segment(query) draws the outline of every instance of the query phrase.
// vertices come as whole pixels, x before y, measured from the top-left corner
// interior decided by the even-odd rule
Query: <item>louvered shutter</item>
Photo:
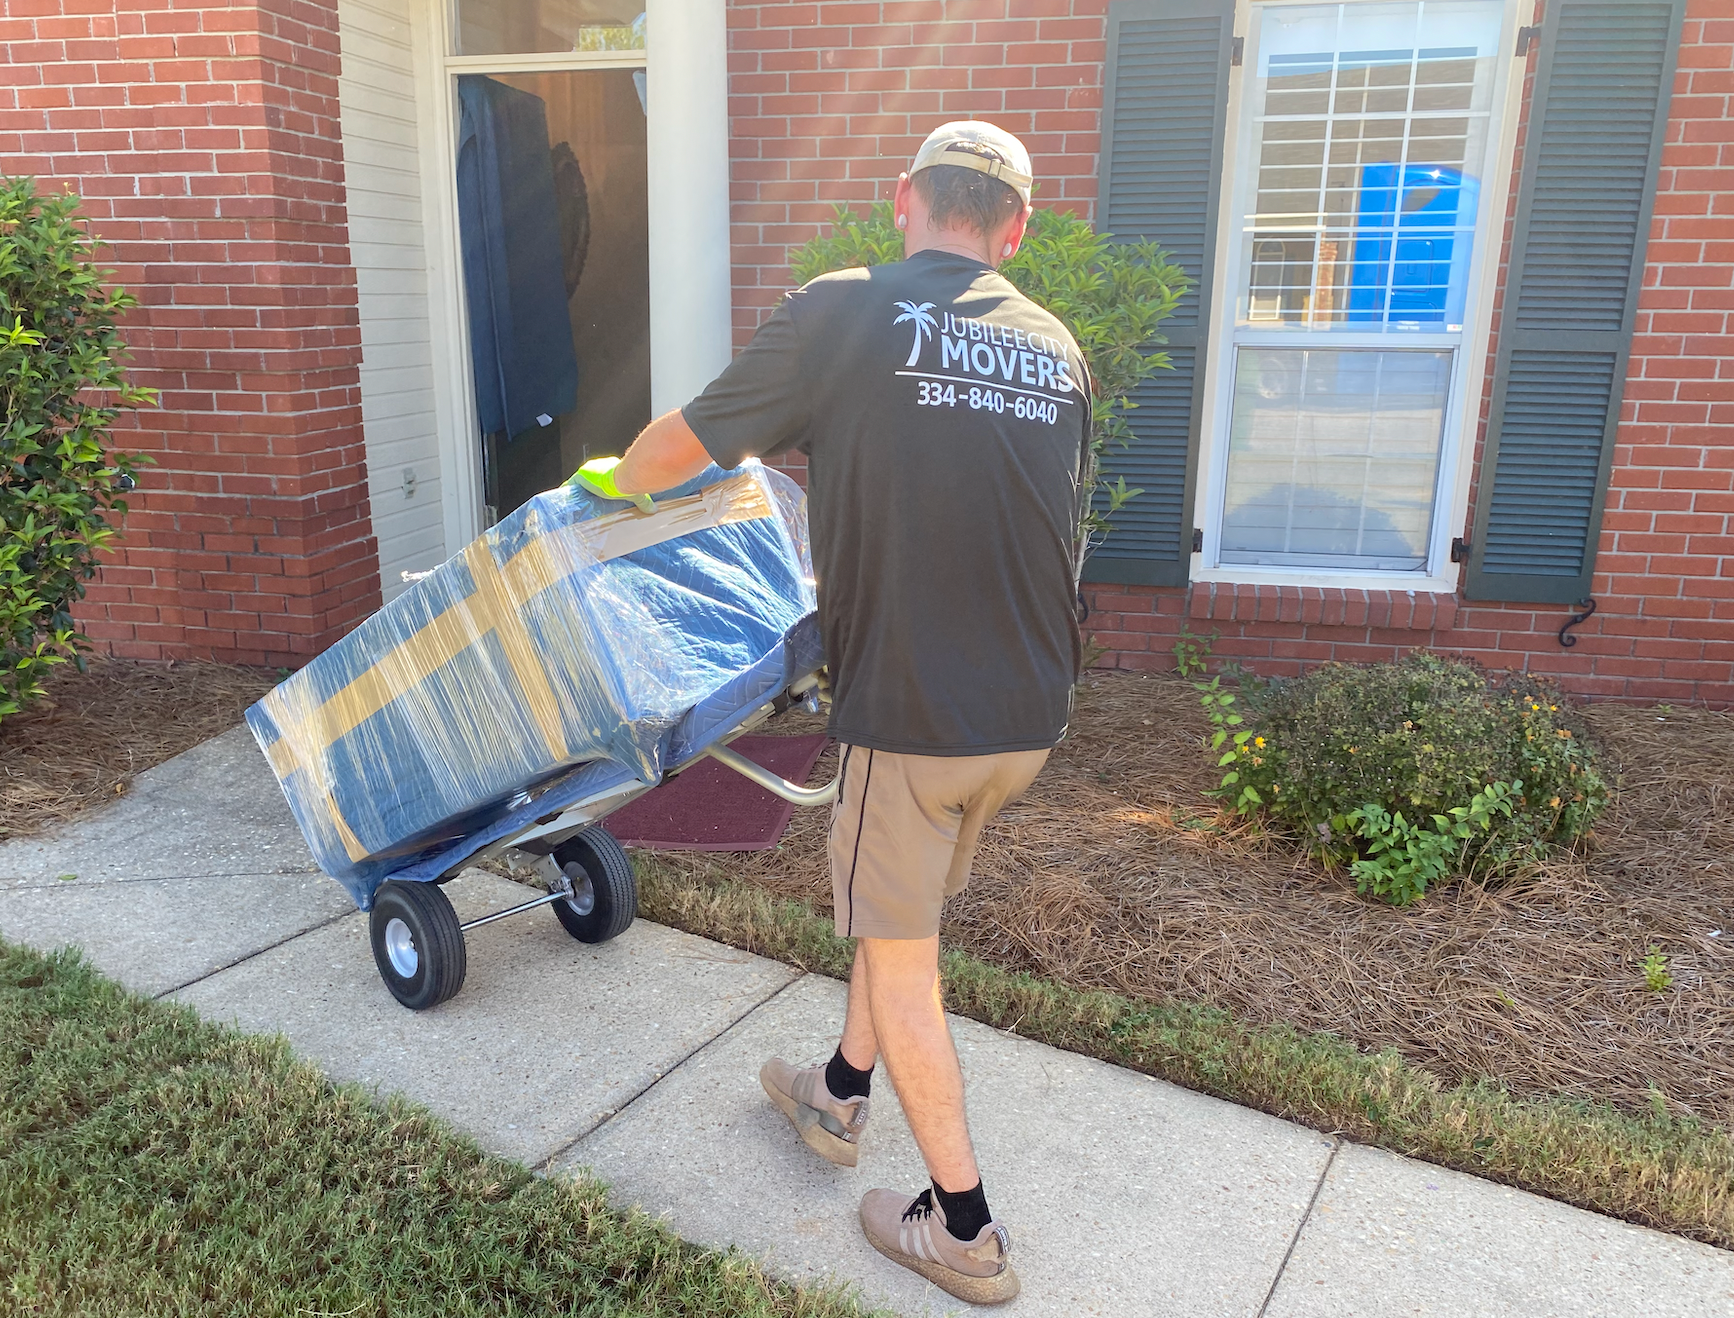
[[[1118,0],[1110,5],[1098,225],[1120,239],[1158,241],[1195,282],[1173,317],[1161,326],[1174,369],[1161,371],[1137,390],[1128,421],[1135,438],[1130,448],[1107,454],[1105,472],[1145,491],[1116,514],[1105,542],[1085,566],[1086,581],[1181,585],[1189,579],[1196,458],[1203,413],[1203,384],[1233,23],[1233,0]]]
[[[1529,122],[1466,594],[1476,600],[1572,603],[1590,592],[1681,28],[1684,0],[1549,0]]]

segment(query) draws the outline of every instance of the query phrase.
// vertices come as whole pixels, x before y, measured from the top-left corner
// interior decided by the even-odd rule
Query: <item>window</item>
[[[1539,30],[1518,39],[1518,24],[1534,21],[1529,0],[1109,0],[1098,222],[1118,239],[1158,242],[1193,281],[1163,329],[1172,365],[1138,386],[1129,446],[1104,455],[1105,472],[1144,492],[1116,513],[1108,539],[1084,566],[1085,581],[1177,587],[1194,580],[1447,591],[1459,578],[1467,599],[1572,603],[1590,591],[1687,0],[1548,0]],[[1513,217],[1496,358],[1486,356],[1494,277],[1507,208]],[[1447,554],[1453,536],[1469,523],[1469,469],[1486,379],[1487,423],[1466,554]],[[1508,179],[1518,82],[1530,70],[1522,177]]]
[[[645,44],[645,14],[640,0],[453,0],[452,54],[458,56],[490,56],[535,53],[576,53],[641,52]]]
[[[1204,519],[1206,562],[1213,567],[1425,574],[1432,565],[1436,528],[1449,511],[1444,480],[1461,440],[1466,326],[1486,310],[1474,304],[1472,273],[1487,238],[1477,230],[1482,187],[1498,139],[1495,102],[1504,0],[1361,0],[1325,5],[1275,2],[1251,5],[1240,121],[1226,221],[1229,285],[1221,315],[1217,402],[1207,426],[1214,458]]]
[[[1424,567],[1452,362],[1448,351],[1244,346],[1236,354],[1224,510],[1220,534],[1222,562],[1332,568],[1350,566],[1383,570],[1417,570]]]

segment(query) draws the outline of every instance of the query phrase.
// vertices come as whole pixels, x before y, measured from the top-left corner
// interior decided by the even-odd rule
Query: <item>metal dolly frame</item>
[[[417,1011],[430,1008],[458,993],[467,972],[466,932],[549,905],[565,929],[580,942],[601,943],[617,937],[631,925],[637,910],[637,881],[624,847],[599,821],[659,785],[635,780],[579,801],[473,853],[431,881],[385,880],[376,892],[370,916],[370,938],[377,968],[387,988],[402,1005]],[[829,695],[818,672],[803,677],[744,717],[724,736],[666,772],[664,782],[709,757],[796,806],[828,805],[837,798],[840,777],[819,788],[801,787],[751,761],[728,744],[797,703],[816,713]],[[539,874],[550,890],[547,895],[462,923],[441,887],[463,870],[495,857],[508,857]]]

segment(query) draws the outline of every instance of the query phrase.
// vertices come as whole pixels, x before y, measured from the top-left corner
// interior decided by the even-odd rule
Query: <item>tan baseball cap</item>
[[[921,170],[936,165],[954,165],[986,173],[1013,188],[1026,204],[1030,201],[1033,175],[1029,153],[1018,138],[1000,127],[984,121],[967,120],[949,122],[935,129],[922,144],[909,170],[912,176]]]

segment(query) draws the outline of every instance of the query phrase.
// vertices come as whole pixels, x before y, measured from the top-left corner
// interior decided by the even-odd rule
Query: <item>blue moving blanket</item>
[[[664,769],[726,731],[728,722],[819,662],[804,497],[792,481],[755,463],[727,473],[712,468],[689,485],[661,496],[652,515],[564,488],[537,496],[295,674],[248,711],[247,717],[318,863],[366,909],[386,877],[433,878],[478,848],[600,787],[659,782]]]

